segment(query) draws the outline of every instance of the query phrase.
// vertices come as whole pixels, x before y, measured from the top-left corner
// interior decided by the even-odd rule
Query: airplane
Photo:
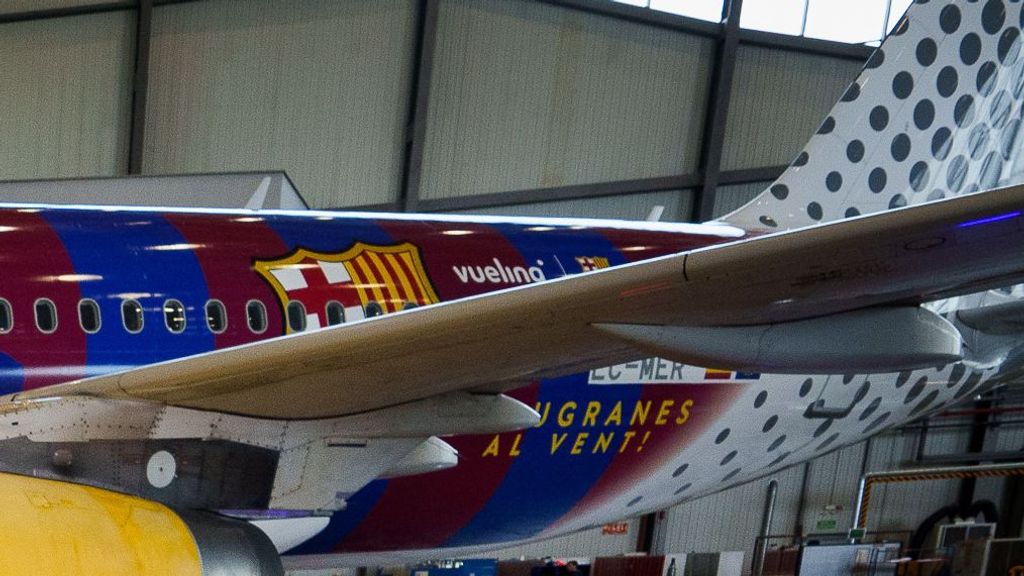
[[[0,208],[0,505],[6,519],[0,565],[11,573],[278,574],[284,569],[353,565],[375,553],[447,558],[566,533],[645,513],[759,478],[940,410],[1022,374],[1024,196],[1019,135],[1024,66],[1020,53],[1021,4],[994,1],[914,3],[784,174],[750,204],[703,224],[309,211],[168,209],[10,204]]]

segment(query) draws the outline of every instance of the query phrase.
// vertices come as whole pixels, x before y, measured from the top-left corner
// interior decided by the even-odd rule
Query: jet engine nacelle
[[[177,513],[161,504],[106,490],[64,482],[3,473],[0,477],[0,506],[4,519],[2,534],[4,546],[0,547],[0,574],[49,574],[53,575],[116,574],[196,576],[204,575],[273,576],[284,574],[281,562],[270,540],[257,528],[247,523],[200,512]]]

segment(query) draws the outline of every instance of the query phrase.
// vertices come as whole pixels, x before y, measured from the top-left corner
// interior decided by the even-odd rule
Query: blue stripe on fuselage
[[[288,218],[268,218],[267,223],[278,235],[290,251],[300,247],[316,252],[335,253],[346,250],[356,242],[378,245],[388,245],[394,242],[391,236],[377,225],[374,220],[362,219],[336,219],[328,221]]]
[[[561,228],[544,231],[531,231],[521,226],[506,224],[491,225],[504,235],[507,240],[521,253],[528,266],[539,266],[547,279],[582,272],[581,267],[576,257],[607,257],[611,266],[622,264],[627,262],[613,245],[600,232],[584,230],[573,230]]]
[[[42,213],[60,237],[72,261],[76,274],[83,276],[79,284],[82,297],[96,299],[101,309],[102,324],[99,332],[87,336],[87,376],[210,351],[213,347],[213,336],[207,328],[204,309],[208,294],[201,268],[186,239],[160,215],[124,212],[53,211]],[[139,334],[131,334],[124,327],[120,309],[125,298],[137,299],[144,309],[144,328]],[[186,330],[180,334],[173,334],[166,328],[163,310],[164,301],[170,298],[180,300],[186,309]]]

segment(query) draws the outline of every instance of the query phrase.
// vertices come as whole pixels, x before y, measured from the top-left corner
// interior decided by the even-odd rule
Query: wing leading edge
[[[1009,284],[1024,272],[1024,216],[1024,186],[1017,186],[843,221],[739,241],[538,284],[426,307],[317,331],[293,335],[8,396],[16,402],[71,395],[140,399],[185,407],[268,418],[309,419],[359,413],[458,390],[495,389],[636,359],[645,355],[628,341],[593,325],[610,324],[711,327],[763,325],[822,317],[876,306],[918,303],[946,295],[972,292],[988,285]]]

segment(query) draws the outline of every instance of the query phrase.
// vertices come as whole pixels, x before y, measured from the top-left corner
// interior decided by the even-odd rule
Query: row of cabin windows
[[[53,300],[41,298],[34,302],[35,323],[38,330],[48,334],[56,331],[58,324],[57,310]],[[100,308],[97,302],[91,299],[81,299],[78,305],[78,321],[82,330],[89,334],[96,334],[102,325]],[[143,308],[136,299],[124,299],[121,305],[122,326],[130,333],[135,334],[141,332],[144,326]],[[167,299],[163,305],[164,322],[167,330],[174,334],[182,333],[186,326],[185,307],[178,299]],[[250,300],[246,305],[246,316],[248,329],[256,335],[265,332],[268,326],[266,306],[260,300]],[[224,304],[218,300],[209,300],[205,306],[207,328],[215,334],[226,331],[228,319]],[[296,332],[305,330],[307,326],[306,307],[300,301],[290,301],[286,309],[289,328]],[[345,323],[345,307],[339,301],[328,301],[325,309],[328,327]],[[12,308],[9,301],[0,298],[0,333],[6,333],[13,329],[14,321]],[[370,300],[364,308],[364,316],[368,318],[383,315],[382,305]],[[405,304],[404,309],[414,308],[417,304],[410,302]]]

